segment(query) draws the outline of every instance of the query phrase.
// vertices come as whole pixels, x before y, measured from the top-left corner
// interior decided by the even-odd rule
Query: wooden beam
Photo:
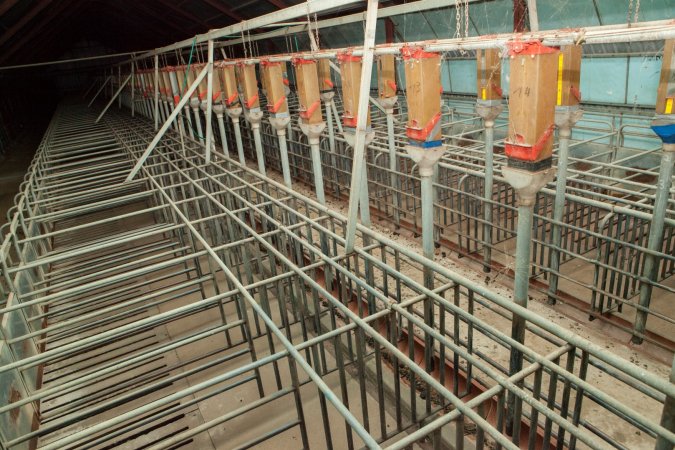
[[[207,23],[188,11],[187,11],[176,5],[175,5],[173,0],[163,1],[165,0],[160,0],[160,3],[164,6],[170,9],[188,19],[193,22],[200,24],[203,28],[202,32],[208,31],[211,27]]]
[[[525,0],[513,0],[513,32],[524,32],[528,30],[527,5]]]
[[[39,22],[35,24],[25,33],[19,39],[11,41],[11,46],[0,54],[0,63],[8,60],[11,56],[22,48],[34,38],[37,34],[43,34],[45,27],[54,24],[63,23],[63,19],[66,19],[76,12],[80,10],[82,4],[81,0],[77,2],[69,1],[65,1],[61,3],[47,15],[42,16]],[[58,21],[54,20],[56,16],[60,17]]]
[[[29,12],[21,17],[21,19],[3,33],[0,37],[0,46],[2,46],[35,17],[53,1],[51,0],[41,0],[36,4],[34,5]]]
[[[267,0],[269,3],[280,9],[283,9],[288,7],[290,5],[286,4],[283,0]]]
[[[240,22],[246,20],[244,18],[234,11],[227,7],[223,5],[221,1],[217,0],[204,0],[204,2],[228,16],[235,20],[236,22]]]
[[[4,14],[12,8],[18,1],[19,0],[4,0],[0,5],[0,16],[4,15]]]

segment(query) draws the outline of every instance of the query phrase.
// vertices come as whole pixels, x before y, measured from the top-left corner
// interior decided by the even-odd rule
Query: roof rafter
[[[231,9],[225,6],[220,2],[216,0],[202,0],[207,4],[218,10],[238,22],[245,20],[246,19]]]
[[[0,46],[2,45],[10,39],[28,23],[50,4],[54,0],[41,0],[36,4],[34,5],[29,12],[21,17],[21,19],[8,29],[0,37]]]

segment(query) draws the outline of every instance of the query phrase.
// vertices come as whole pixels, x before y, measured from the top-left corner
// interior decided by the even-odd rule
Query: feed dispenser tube
[[[243,148],[243,144],[241,134],[240,121],[240,117],[242,113],[242,108],[237,87],[235,70],[235,66],[230,64],[225,64],[224,62],[220,64],[219,70],[224,93],[223,95],[226,113],[232,122],[235,135],[235,140],[240,164],[245,166],[246,164]]]
[[[398,174],[398,164],[396,152],[394,124],[394,110],[397,100],[396,67],[396,61],[395,56],[391,54],[379,55],[377,58],[378,92],[378,102],[385,111],[386,115],[389,157],[390,185],[392,192],[393,218],[396,226],[400,225],[399,207],[400,203],[400,190]]]
[[[177,66],[176,68],[177,72],[176,76],[178,81],[179,91],[180,97],[187,91],[190,85],[190,73],[187,66]],[[186,126],[189,135],[191,139],[195,139],[193,123],[190,113],[190,106],[187,102],[183,107],[183,113],[182,115],[185,121]]]
[[[654,284],[657,280],[661,259],[658,253],[663,253],[664,231],[664,223],[669,201],[675,155],[675,40],[667,40],[665,43],[659,84],[657,92],[656,115],[652,123],[652,129],[662,141],[662,152],[651,223],[649,232],[648,247],[650,252],[645,255],[640,288],[639,307],[636,312],[636,316],[633,333],[632,342],[636,344],[641,344],[645,333],[651,298]]]
[[[174,109],[173,96],[173,92],[171,83],[170,78],[170,72],[171,68],[167,66],[163,67],[159,70],[160,80],[160,91],[162,100],[167,117],[169,117],[171,113]],[[179,127],[177,122],[175,119],[172,123],[173,130],[179,131]]]
[[[262,60],[260,64],[261,73],[261,77],[264,83],[267,100],[267,106],[270,124],[276,131],[278,137],[282,172],[285,185],[292,189],[292,185],[288,155],[286,136],[287,132],[287,127],[290,122],[290,118],[286,93],[283,81],[283,70],[281,62],[271,62],[267,60]]]
[[[562,228],[560,224],[564,218],[566,182],[569,153],[569,143],[572,129],[576,123],[583,116],[583,112],[580,108],[581,94],[579,89],[582,49],[580,45],[562,46],[558,57],[557,66],[555,124],[558,129],[558,144],[556,186],[553,214],[553,223],[551,237],[551,246],[549,262],[549,277],[548,304],[555,304],[557,296],[558,287],[562,237]]]
[[[442,90],[440,70],[441,60],[440,54],[427,52],[421,47],[404,46],[401,51],[404,62],[408,108],[408,121],[406,127],[407,144],[405,148],[410,157],[416,162],[421,180],[422,226],[423,254],[427,258],[433,261],[435,248],[433,219],[434,213],[434,190],[433,183],[434,167],[444,154],[445,148],[442,143],[441,124],[441,96]],[[425,369],[429,371],[433,370],[434,344],[431,334],[425,334]],[[428,297],[424,304],[424,319],[427,326],[434,327],[434,302]],[[425,288],[434,289],[433,271],[425,266],[424,273]]]
[[[218,68],[214,62],[214,68],[212,80],[213,80],[213,87],[212,92],[213,98],[212,109],[216,117],[219,129],[221,143],[224,153],[229,157],[229,153],[226,130],[224,120],[225,110],[224,85]]]
[[[205,136],[204,136],[202,124],[199,109],[201,101],[200,100],[200,94],[202,91],[206,92],[206,86],[202,87],[203,80],[198,87],[191,95],[189,103],[194,115],[196,128],[195,133],[199,140],[204,140]],[[187,81],[189,87],[203,68],[203,64],[193,65],[188,73],[188,79]]]
[[[261,133],[260,126],[263,114],[260,105],[256,74],[254,64],[241,61],[237,65],[237,75],[240,91],[240,98],[241,102],[244,107],[244,116],[251,126],[254,138],[255,147],[258,164],[258,170],[262,175],[266,175],[266,172],[261,137]]]
[[[538,41],[513,42],[509,47],[510,69],[509,125],[505,151],[508,166],[502,169],[502,174],[515,190],[518,203],[518,223],[517,228],[514,291],[514,300],[519,306],[527,307],[528,299],[533,208],[537,194],[544,185],[553,179],[555,172],[552,166],[552,155],[557,73],[558,49],[544,46]],[[522,410],[522,400],[509,392],[507,399],[507,411],[506,430],[513,438],[515,445],[519,442]],[[525,319],[515,313],[512,318],[512,339],[524,344],[525,332]],[[523,354],[513,347],[510,354],[510,375],[521,371],[523,362]]]
[[[360,83],[362,67],[362,57],[353,55],[350,50],[338,53],[337,58],[340,68],[343,105],[343,114],[342,118],[343,128],[343,137],[348,145],[353,148],[355,143],[355,138],[357,122],[357,112],[359,103],[360,91]],[[363,226],[370,226],[370,219],[367,168],[367,152],[363,162],[365,165],[362,171],[360,195],[359,202],[361,219]],[[374,137],[374,132],[371,126],[370,111],[368,107],[367,114],[365,141],[365,149],[371,143]],[[354,160],[353,164],[358,163]],[[367,91],[364,95],[368,95]]]
[[[173,104],[172,109],[173,111],[178,105],[180,101],[181,94],[178,80],[177,71],[180,68],[172,67],[167,67],[167,72],[169,79],[169,83],[171,90]],[[183,121],[180,114],[177,119],[178,128],[181,135],[185,137],[185,131]]]
[[[317,60],[318,81],[320,94],[321,99],[325,106],[326,118],[328,134],[331,163],[334,168],[338,164],[335,145],[335,137],[333,113],[334,85],[332,80],[330,62],[328,58],[322,58]],[[334,171],[335,175],[335,193],[339,196],[338,171]]]
[[[495,120],[503,110],[501,80],[501,57],[498,49],[480,49],[476,51],[477,65],[477,88],[478,96],[476,104],[476,112],[483,120],[485,131],[485,170],[483,199],[483,272],[490,272],[491,268],[492,233],[494,170],[494,126]]]

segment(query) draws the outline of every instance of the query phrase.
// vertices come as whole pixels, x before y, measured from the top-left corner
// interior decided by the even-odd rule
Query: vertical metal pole
[[[260,126],[260,122],[251,123],[253,131],[255,147],[258,165],[258,169],[260,173],[264,176],[266,176],[266,172],[262,145],[261,138]]]
[[[246,166],[246,162],[243,147],[241,132],[240,121],[239,117],[232,118],[235,135],[235,139],[237,146],[239,161],[241,165]]]
[[[533,214],[533,205],[528,202],[524,205],[521,201],[518,208],[518,216],[515,269],[514,288],[514,303],[527,309],[528,299],[531,239]],[[520,417],[516,417],[515,410],[519,401],[512,392],[508,392],[507,402],[507,430],[515,438],[519,435],[520,423]],[[526,322],[523,317],[514,314],[512,318],[512,330],[511,337],[518,342],[524,342]],[[522,370],[523,356],[521,352],[515,349],[511,349],[509,374],[513,374]]]
[[[548,304],[555,304],[559,278],[558,273],[560,265],[560,253],[559,248],[562,241],[562,227],[556,222],[562,222],[565,204],[566,179],[568,166],[569,146],[569,141],[571,134],[571,128],[559,128],[559,140],[557,169],[556,190],[554,202],[553,219],[554,222],[552,227],[551,238],[552,251],[549,266],[549,277]]]
[[[386,109],[389,156],[390,183],[392,191],[393,215],[394,222],[397,227],[400,224],[399,209],[400,202],[399,201],[398,168],[398,164],[396,152],[395,137],[393,118],[393,109]]]
[[[670,431],[675,432],[675,397],[667,396],[664,403],[660,424],[663,427]],[[656,441],[655,450],[672,450],[673,445],[670,441],[660,435]],[[675,383],[675,357],[671,366],[670,383]]]
[[[135,63],[133,60],[131,63],[131,116],[135,118]]]
[[[288,154],[286,138],[286,129],[279,129],[277,131],[279,143],[281,164],[283,177],[285,186],[292,189],[292,184]]]
[[[335,154],[335,143],[334,130],[332,110],[331,105],[334,100],[330,100],[325,103],[326,114],[326,118],[328,131],[329,143],[329,147],[331,154]]]
[[[227,137],[225,127],[223,114],[221,113],[216,114],[220,134],[223,150],[225,154],[229,157],[229,150],[227,141]]]
[[[155,55],[154,62],[154,111],[155,127],[155,131],[157,131],[159,127],[159,85],[158,87],[159,79],[159,59],[158,55]]]
[[[322,205],[326,205],[325,196],[320,152],[319,139],[317,138],[310,138],[311,159],[312,159],[315,188],[317,199]]]
[[[664,144],[656,192],[652,217],[649,234],[648,249],[652,252],[662,252],[664,232],[664,221],[668,203],[672,181],[673,167],[675,160],[675,144]],[[648,252],[645,257],[642,275],[642,282],[640,289],[639,308],[636,313],[632,342],[640,345],[643,341],[642,336],[645,332],[648,313],[654,283],[657,279],[660,257]]]
[[[207,65],[208,69],[207,76],[207,103],[205,121],[206,119],[206,138],[205,142],[206,148],[206,154],[205,158],[207,165],[211,160],[212,129],[213,80],[213,60],[214,44],[213,40],[208,40],[208,60]]]
[[[121,66],[118,66],[118,86],[120,86],[122,81],[121,76]],[[118,98],[118,109],[121,109],[122,103],[122,99],[120,95]]]
[[[434,230],[433,223],[434,195],[433,178],[432,174],[426,174],[421,177],[422,228],[423,253],[426,258],[432,261],[434,260]],[[433,370],[433,357],[434,353],[433,348],[434,343],[433,338],[429,333],[425,333],[425,367],[427,371]],[[424,320],[427,325],[434,328],[434,301],[430,298],[426,298],[424,304]],[[430,267],[424,266],[424,284],[427,289],[434,290],[434,272]]]
[[[192,109],[194,114],[196,127],[197,137],[200,140],[204,140],[204,136],[202,124],[199,110],[199,106],[197,103],[197,106],[193,106]]]
[[[348,220],[346,231],[346,253],[353,252],[356,235],[357,218],[359,207],[360,193],[362,184],[365,162],[364,158],[367,121],[367,116],[373,59],[373,49],[377,19],[378,0],[368,0],[364,40],[359,103],[357,113],[357,123],[354,146],[353,168],[350,189]],[[368,204],[362,206],[362,211],[368,209]]]
[[[485,128],[485,167],[484,190],[484,213],[483,236],[483,269],[485,273],[490,272],[491,268],[492,232],[492,216],[493,208],[492,204],[493,196],[494,170],[494,164],[493,160],[494,150],[494,120],[485,120],[484,124]]]

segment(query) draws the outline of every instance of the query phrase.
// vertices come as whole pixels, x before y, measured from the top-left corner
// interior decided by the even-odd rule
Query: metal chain
[[[461,0],[456,0],[455,2],[456,18],[456,29],[454,37],[456,38],[460,38],[461,36],[461,11],[460,13],[461,4],[458,2]]]
[[[639,18],[640,0],[638,0],[636,1],[634,19],[634,23],[637,23]]]
[[[465,21],[464,34],[465,38],[468,38],[469,34],[469,0],[464,0],[464,5]]]
[[[633,0],[629,0],[629,2],[627,16],[626,22],[629,24],[631,23],[631,19],[632,11]]]

